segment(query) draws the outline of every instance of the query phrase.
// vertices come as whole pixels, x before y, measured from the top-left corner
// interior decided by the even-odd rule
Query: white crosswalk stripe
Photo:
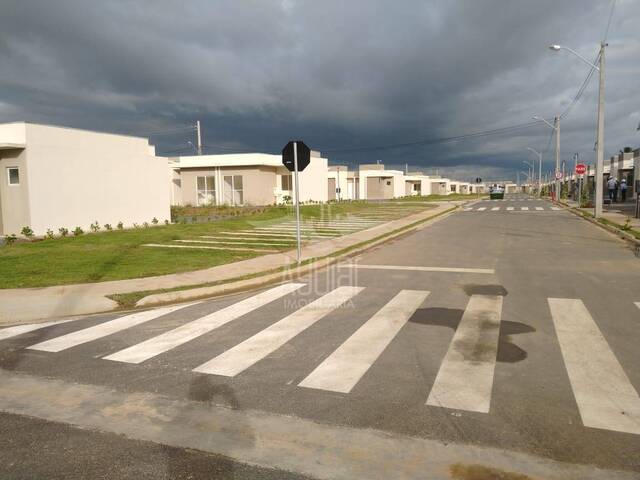
[[[195,304],[191,303],[155,309],[131,314],[84,329],[42,342],[29,347],[28,349],[51,352],[57,352],[113,334],[160,317]]]
[[[640,398],[597,325],[581,300],[575,299],[549,298],[548,301],[554,325],[578,408],[584,425],[590,427],[630,433],[640,434]]]
[[[56,325],[67,323],[73,321],[73,319],[67,319],[63,320],[53,321],[35,324],[31,324],[19,325],[11,327],[3,328],[0,332],[0,340],[11,338],[17,336],[51,326]]]
[[[271,289],[248,298],[230,306],[176,328],[165,333],[105,357],[108,360],[130,363],[140,363],[192,340],[255,310],[267,304],[299,289],[305,285],[300,283],[289,283]]]
[[[491,211],[499,211],[500,209],[500,207],[495,207],[491,208]]]
[[[476,210],[478,211],[482,211],[486,210],[486,207],[481,207]]]
[[[527,207],[521,207],[520,209],[523,211],[527,211],[530,209]]]
[[[365,288],[361,287],[342,286],[332,291],[298,310],[236,346],[194,369],[195,372],[228,376],[235,376],[242,372],[279,348],[300,333],[334,310],[338,308]]]
[[[557,207],[551,207],[551,210],[557,211],[562,210],[561,208]]]
[[[298,385],[303,387],[347,393],[353,388],[373,364],[415,311],[423,302],[430,292],[424,291],[403,290],[388,303],[361,327]]]
[[[542,207],[535,207],[535,210],[539,211],[543,211],[545,209]]]
[[[514,209],[514,207],[510,207],[512,206],[508,207],[507,206],[507,211],[513,211]]]
[[[503,296],[472,295],[442,363],[433,386],[427,400],[427,405],[478,412],[489,413],[498,344]]]

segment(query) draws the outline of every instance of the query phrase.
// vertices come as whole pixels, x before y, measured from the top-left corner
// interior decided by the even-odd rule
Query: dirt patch
[[[451,478],[457,480],[533,480],[532,477],[525,475],[480,465],[473,465],[455,464],[450,466],[450,470]]]

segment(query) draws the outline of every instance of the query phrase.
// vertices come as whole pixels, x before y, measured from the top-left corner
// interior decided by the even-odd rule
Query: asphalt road
[[[4,454],[18,461],[0,464],[5,478],[45,478],[75,472],[74,463],[99,465],[101,450],[116,463],[120,451],[134,470],[117,469],[88,478],[131,478],[135,469],[165,454],[153,444],[166,444],[178,466],[174,478],[190,478],[188,455],[194,455],[193,478],[269,478],[273,471],[246,466],[245,462],[325,478],[390,478],[368,475],[365,468],[346,470],[347,462],[379,463],[393,471],[405,447],[407,457],[424,442],[463,449],[482,447],[471,455],[489,469],[501,463],[523,473],[535,471],[527,462],[554,462],[549,471],[559,471],[566,465],[581,469],[577,478],[614,478],[614,472],[640,479],[640,261],[622,241],[565,211],[556,210],[546,201],[514,197],[503,201],[483,201],[419,230],[373,249],[345,264],[267,289],[134,316],[119,314],[98,315],[9,336],[0,329],[0,404]],[[127,435],[105,439],[96,430],[74,445],[74,458],[58,465],[47,456],[24,457],[47,443],[47,436],[27,434],[40,428],[34,420],[8,414],[29,415],[59,422],[47,425],[61,440],[79,435],[65,423]],[[394,443],[383,460],[374,459],[375,447],[359,451],[364,458],[335,461],[341,447],[353,433]],[[284,441],[300,433],[310,442],[299,449],[284,443],[278,447],[280,422]],[[209,413],[218,419],[216,436],[199,422]],[[236,461],[183,450],[184,446],[231,457]],[[441,478],[482,478],[456,476],[450,468]],[[132,442],[113,449],[109,442]],[[184,408],[195,415],[184,421]],[[527,456],[517,461],[510,454]]]

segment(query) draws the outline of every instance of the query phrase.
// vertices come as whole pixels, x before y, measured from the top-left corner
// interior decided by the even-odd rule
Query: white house
[[[78,226],[86,230],[96,221],[101,225],[109,223],[115,227],[120,222],[127,226],[137,223],[151,222],[155,218],[160,222],[170,219],[169,188],[167,180],[167,158],[156,157],[154,147],[144,138],[21,122],[0,124],[0,167],[2,175],[0,183],[0,234],[20,234],[23,227],[30,227],[38,236],[50,229],[57,233],[61,227],[71,230]]]

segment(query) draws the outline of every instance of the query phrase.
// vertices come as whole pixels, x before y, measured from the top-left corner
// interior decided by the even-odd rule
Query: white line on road
[[[640,398],[597,325],[581,300],[577,299],[549,298],[548,302],[567,371],[583,424],[588,427],[640,434]]]
[[[402,290],[389,302],[363,325],[310,374],[298,385],[304,387],[345,393],[349,393],[382,353],[415,311],[423,302],[428,295],[429,291]]]
[[[476,210],[478,211],[482,211],[486,210],[486,207],[481,207]]]
[[[55,325],[63,324],[75,320],[73,319],[67,319],[63,320],[53,321],[35,324],[31,324],[19,325],[2,329],[0,332],[0,340],[2,340],[17,336],[26,333],[40,329]]]
[[[428,405],[485,413],[489,413],[498,344],[503,296],[472,295],[442,363],[426,403]]]
[[[562,210],[561,208],[557,207],[551,207],[551,210],[557,211]]]
[[[542,207],[535,207],[535,210],[539,211],[543,211],[545,209]]]
[[[129,363],[140,363],[192,340],[255,310],[265,305],[299,289],[305,285],[301,283],[289,283],[271,289],[246,299],[203,317],[145,341],[105,357],[104,359]]]
[[[341,268],[374,269],[383,270],[399,270],[414,271],[437,272],[464,273],[494,274],[495,273],[494,269],[470,268],[444,267],[409,266],[378,265],[352,264],[344,264],[338,266]]]
[[[29,347],[28,349],[51,352],[57,352],[82,344],[99,339],[155,319],[173,312],[196,304],[194,303],[170,306],[131,314],[84,329],[77,331],[39,343]]]
[[[494,207],[490,209],[492,210],[490,211],[499,211],[501,207]]]
[[[273,352],[310,326],[342,305],[364,289],[363,287],[342,286],[308,304],[250,338],[192,370],[199,373],[235,376],[247,369]]]
[[[513,211],[514,209],[514,207],[510,207],[512,206],[508,207],[507,206],[507,211]]]
[[[528,211],[529,209],[529,207],[521,207],[520,209],[523,211]]]
[[[640,302],[636,302],[635,304],[640,310]]]

